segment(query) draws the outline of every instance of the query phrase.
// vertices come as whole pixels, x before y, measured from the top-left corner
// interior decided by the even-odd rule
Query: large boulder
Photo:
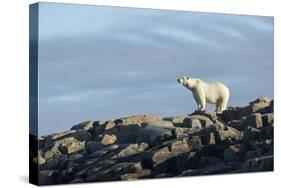
[[[143,170],[142,165],[139,163],[133,163],[127,162],[125,163],[119,163],[108,168],[101,169],[97,171],[88,172],[87,176],[86,177],[86,181],[108,181],[121,180],[121,176],[126,174],[137,173],[141,173]]]
[[[60,149],[61,152],[65,154],[69,154],[81,151],[82,150],[84,150],[85,146],[85,141],[72,140],[74,141],[72,142],[70,142],[61,144]]]
[[[169,121],[156,121],[152,123],[150,123],[144,128],[140,131],[137,141],[137,143],[143,143],[141,142],[147,143],[151,146],[156,145],[169,138],[173,137],[172,131],[174,128],[173,124]]]
[[[86,121],[84,122],[83,122],[73,126],[71,129],[72,130],[81,130],[81,129],[85,130],[89,130],[93,129],[93,121]]]
[[[243,124],[247,126],[251,126],[255,128],[259,128],[263,127],[262,115],[259,113],[254,113],[252,114],[251,114],[248,116],[247,117],[244,121]]]
[[[272,171],[273,169],[273,155],[269,155],[271,156],[263,156],[255,158],[250,159],[245,162],[242,168],[244,172],[248,172],[265,171]]]
[[[269,98],[267,97],[261,97],[249,103],[249,105],[244,107],[230,107],[222,113],[222,118],[227,122],[233,120],[238,120],[253,113],[270,113],[271,111],[271,102]],[[272,101],[272,105],[273,107],[273,103]]]
[[[113,144],[117,141],[117,137],[113,134],[109,135],[111,134],[105,134],[102,139],[101,142],[103,145],[109,145]]]
[[[121,125],[125,126],[133,124],[140,124],[149,123],[159,120],[159,118],[155,116],[149,115],[135,115],[137,116],[132,116],[119,119],[115,120],[115,123],[119,124],[123,124]]]
[[[224,151],[224,160],[227,162],[237,162],[242,161],[244,160],[244,156],[247,150],[247,147],[245,145],[241,144],[234,144],[236,145],[231,145],[227,147]]]
[[[82,129],[78,130],[74,133],[73,137],[74,136],[78,141],[89,141],[93,139],[91,134],[87,131]]]
[[[43,157],[44,157],[45,160],[48,160],[55,157],[59,157],[61,154],[60,150],[55,146],[53,146],[53,147],[45,152]]]
[[[96,151],[102,148],[103,148],[103,144],[99,142],[95,141],[90,141],[85,143],[85,148],[87,152],[91,153]]]
[[[56,170],[43,170],[39,172],[39,185],[49,185],[54,184],[56,183],[56,179],[58,175],[58,171]]]
[[[148,144],[144,143],[139,143],[141,144],[131,144],[127,147],[123,149],[114,156],[111,158],[115,159],[113,158],[129,157],[128,156],[137,154],[144,151],[145,149],[149,147]]]
[[[170,121],[172,122],[174,126],[178,127],[182,127],[182,126],[184,119],[185,119],[190,116],[186,115],[183,115],[181,116],[166,117],[162,118],[162,120],[166,121]]]
[[[266,113],[268,114],[263,114],[262,117],[262,121],[264,126],[269,126],[273,125],[274,121],[274,114],[272,113]]]
[[[183,125],[185,127],[195,127],[193,126],[202,127],[207,127],[215,123],[207,117],[203,115],[190,115],[190,116],[185,119],[184,118]],[[200,125],[199,123],[200,121]]]

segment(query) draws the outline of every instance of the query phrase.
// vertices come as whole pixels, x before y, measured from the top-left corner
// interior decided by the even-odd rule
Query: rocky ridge
[[[273,126],[274,122],[273,101],[266,97],[262,97],[243,107],[230,107],[221,114],[213,112],[196,112],[186,115],[160,118],[150,115],[140,115],[105,121],[86,121],[74,126],[67,131],[37,138],[39,143],[39,151],[35,154],[31,154],[33,162],[38,165],[40,185],[53,184],[90,182],[124,180],[202,175],[246,172],[267,171],[273,171]]]

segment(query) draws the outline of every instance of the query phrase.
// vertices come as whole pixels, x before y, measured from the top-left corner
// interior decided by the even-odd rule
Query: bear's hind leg
[[[218,113],[219,113],[220,109],[220,107],[217,103],[216,105],[216,109],[215,112]]]
[[[216,112],[221,113],[226,109],[227,104],[227,100],[225,100],[221,101],[218,105],[218,111]]]

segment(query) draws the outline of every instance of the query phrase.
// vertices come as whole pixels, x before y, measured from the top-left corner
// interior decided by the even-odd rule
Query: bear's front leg
[[[206,104],[206,100],[204,92],[201,90],[197,90],[197,92],[195,93],[197,100],[198,106],[198,110],[201,111],[205,111]]]
[[[201,101],[201,104],[198,105],[198,110],[201,111],[205,111],[206,103],[205,101]]]

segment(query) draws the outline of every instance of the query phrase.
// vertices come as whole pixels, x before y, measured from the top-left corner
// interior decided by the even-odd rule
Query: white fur
[[[204,111],[206,106],[206,103],[215,104],[216,104],[216,112],[221,113],[224,109],[225,111],[228,102],[229,96],[229,91],[228,87],[223,84],[219,82],[215,82],[209,83],[203,81],[199,79],[187,77],[188,76],[184,76],[177,80],[181,84],[191,91],[192,91],[193,95],[194,98],[198,106],[198,110],[200,111]]]

